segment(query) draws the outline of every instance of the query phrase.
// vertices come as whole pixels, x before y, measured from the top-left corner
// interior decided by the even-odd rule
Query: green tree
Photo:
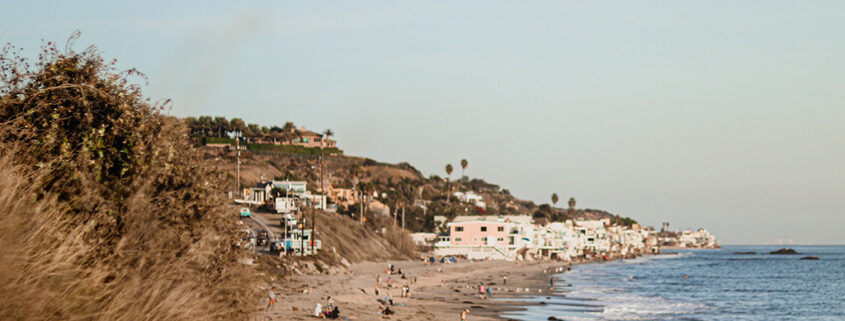
[[[196,117],[188,117],[184,118],[184,120],[185,125],[189,128],[189,136],[192,137],[201,136],[199,122]]]
[[[559,200],[559,198],[557,193],[553,193],[551,196],[551,200],[554,206]]]
[[[209,137],[212,135],[213,129],[213,120],[211,116],[203,115],[198,118],[199,127],[201,131],[201,135],[204,136]]]
[[[252,123],[247,125],[246,136],[254,140],[254,138],[261,135],[261,129],[259,125]]]
[[[215,136],[220,138],[225,137],[224,134],[228,133],[229,129],[229,123],[228,121],[225,117],[219,116],[215,117],[214,116],[213,124],[214,128],[217,132],[217,136]]]
[[[447,180],[446,184],[447,190],[447,202],[450,201],[451,192],[450,183],[450,176],[453,171],[453,167],[450,163],[445,166],[445,170],[447,174]]]
[[[576,201],[574,197],[571,197],[568,202],[568,207],[569,205],[568,212],[570,213],[568,213],[570,218],[573,217],[575,210],[576,205]]]
[[[468,166],[468,161],[466,159],[462,159],[460,163],[460,164],[462,168],[462,177],[465,176],[465,170]]]
[[[329,128],[324,131],[323,132],[325,139],[325,147],[328,147],[328,142],[331,137],[334,136],[335,133]]]
[[[240,118],[234,118],[229,121],[229,130],[236,132],[238,132],[240,136],[244,136],[246,131],[247,127],[244,121]]]

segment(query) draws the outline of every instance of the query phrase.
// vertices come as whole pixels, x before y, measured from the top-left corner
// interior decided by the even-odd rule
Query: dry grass
[[[34,69],[6,50],[0,58],[0,173],[0,294],[0,320],[231,320],[248,318],[254,308],[253,271],[237,261],[245,254],[236,247],[236,217],[225,212],[220,186],[221,174],[204,169],[197,154],[190,147],[185,129],[175,120],[161,115],[123,77],[108,67],[94,51],[62,53],[48,45]]]
[[[403,245],[405,240],[397,236],[392,239],[375,232],[368,226],[362,225],[346,216],[320,212],[317,216],[317,236],[323,244],[323,250],[320,255],[330,263],[337,263],[337,256],[345,258],[351,262],[374,261],[393,259],[413,258],[416,254],[413,246],[410,251]],[[387,234],[391,235],[398,234],[390,229]],[[408,236],[407,241],[412,242]]]

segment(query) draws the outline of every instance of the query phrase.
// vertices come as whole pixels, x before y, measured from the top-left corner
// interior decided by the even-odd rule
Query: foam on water
[[[546,320],[550,315],[565,320],[792,320],[800,319],[815,320],[845,320],[845,259],[845,246],[817,247],[795,247],[799,252],[823,258],[818,261],[801,261],[799,257],[762,254],[750,257],[733,253],[741,251],[754,251],[764,254],[773,249],[763,247],[729,247],[722,251],[704,250],[684,250],[672,255],[651,256],[602,264],[575,265],[572,272],[556,275],[556,296],[543,295],[523,298],[524,302],[545,303],[541,305],[525,306],[525,310],[509,312],[501,316],[517,320]]]

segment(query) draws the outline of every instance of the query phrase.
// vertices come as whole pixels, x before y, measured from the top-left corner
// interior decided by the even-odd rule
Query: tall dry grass
[[[7,47],[0,57],[0,295],[0,320],[238,320],[250,317],[255,299],[253,270],[237,262],[246,254],[236,246],[236,216],[226,212],[220,186],[221,174],[204,168],[188,142],[185,128],[176,120],[162,115],[140,95],[140,91],[125,80],[126,73],[115,73],[92,49],[82,53],[62,52],[48,45],[32,68]]]

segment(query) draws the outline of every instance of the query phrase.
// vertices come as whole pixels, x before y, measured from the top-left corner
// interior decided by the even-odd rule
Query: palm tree
[[[559,200],[558,194],[554,193],[551,196],[551,200],[553,203],[553,205],[557,205],[556,204]]]
[[[569,213],[570,219],[573,215],[575,210],[576,202],[575,198],[573,197],[571,197],[568,202],[569,208]]]
[[[260,136],[261,134],[260,126],[256,124],[252,123],[247,125],[246,135],[254,141],[255,137]]]
[[[229,124],[228,120],[224,117],[218,116],[219,117],[215,117],[213,121],[214,125],[218,132],[218,136],[216,136],[221,138],[224,137],[224,132],[228,133],[229,129]]]
[[[211,135],[212,130],[213,126],[213,119],[209,116],[205,115],[207,116],[200,116],[198,119],[198,127],[199,125],[201,131],[201,135],[206,137],[210,137]]]
[[[232,131],[238,132],[239,137],[243,137],[247,128],[247,127],[244,121],[240,118],[234,118],[229,121],[229,129]]]
[[[330,138],[330,137],[334,136],[335,133],[330,129],[326,129],[323,133],[325,137],[325,146],[328,147],[328,142]]]
[[[460,163],[460,164],[462,168],[462,177],[465,176],[464,171],[465,173],[465,170],[468,166],[468,161],[466,159],[462,159]]]
[[[450,199],[451,191],[449,187],[450,176],[453,171],[453,167],[450,163],[445,166],[445,170],[447,174],[447,203]]]

